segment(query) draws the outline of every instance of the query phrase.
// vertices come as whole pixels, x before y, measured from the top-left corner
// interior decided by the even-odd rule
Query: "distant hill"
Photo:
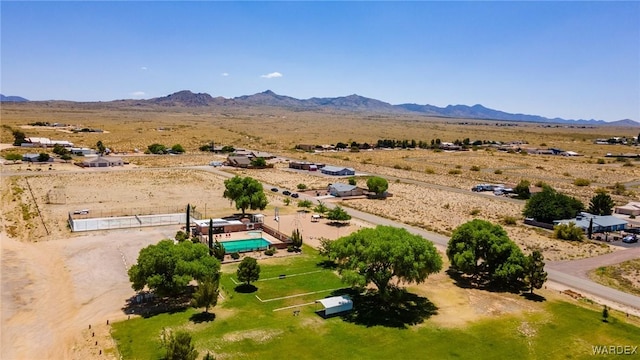
[[[394,105],[378,100],[354,94],[342,97],[300,99],[278,94],[270,90],[259,93],[232,98],[214,97],[206,93],[194,93],[188,90],[183,90],[166,96],[144,100],[118,100],[110,103],[119,106],[125,105],[136,106],[147,105],[185,107],[206,107],[213,106],[226,107],[241,106],[245,107],[264,106],[294,110],[311,111],[330,111],[334,110],[354,112],[382,114],[417,114],[429,116],[454,118],[522,122],[547,123],[583,126],[609,126],[640,127],[640,122],[628,119],[611,122],[606,122],[602,120],[570,120],[559,118],[548,118],[536,115],[516,114],[488,108],[480,104],[471,106],[463,105],[449,105],[445,107],[439,107],[427,104],[404,104]],[[2,96],[2,101],[29,101],[23,98]]]
[[[0,94],[0,101],[3,102],[25,102],[29,101],[28,99],[18,96],[6,96],[2,94]]]

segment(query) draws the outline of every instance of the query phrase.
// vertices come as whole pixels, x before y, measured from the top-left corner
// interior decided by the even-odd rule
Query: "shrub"
[[[295,251],[296,250],[294,246],[292,245],[288,245],[287,248],[287,252],[291,252],[290,253]]]
[[[231,255],[231,258],[235,260],[239,259],[240,258],[240,254],[236,251],[237,252],[233,252]]]
[[[476,171],[476,172],[481,170],[482,169],[478,166],[474,165],[475,166],[471,166],[470,171]]]
[[[270,248],[266,250],[265,249],[264,254],[268,256],[272,256],[276,253],[276,249],[274,248]]]
[[[562,175],[566,177],[570,177],[572,175],[568,172],[564,172]]]
[[[396,164],[392,167],[395,169],[402,169],[402,166],[398,164]]]
[[[456,165],[455,168],[457,169],[461,169],[462,167],[462,165]]]
[[[471,216],[475,216],[479,214],[480,214],[481,210],[477,208],[475,208],[471,210],[470,213]]]
[[[494,174],[499,174],[497,175],[503,174],[503,171],[499,169],[496,169],[494,172]]]
[[[308,187],[305,184],[301,183],[297,185],[297,189],[302,190],[304,190]]]
[[[512,216],[505,216],[503,219],[503,223],[506,225],[516,225],[517,223],[517,218]]]
[[[580,241],[583,239],[584,233],[582,229],[578,227],[572,222],[566,224],[559,224],[554,227],[554,236],[558,239],[568,240],[575,241]]]
[[[634,165],[628,160],[626,160],[622,166],[627,167],[633,167]]]
[[[597,160],[597,164],[605,164],[605,160],[600,158],[598,159]]]
[[[579,187],[585,186],[589,186],[591,183],[592,182],[588,179],[582,178],[576,178],[573,183],[576,186],[581,186]]]
[[[425,168],[424,172],[428,174],[435,174],[435,170],[431,168]]]
[[[457,175],[462,173],[461,170],[457,169],[453,169],[448,172],[451,175]]]

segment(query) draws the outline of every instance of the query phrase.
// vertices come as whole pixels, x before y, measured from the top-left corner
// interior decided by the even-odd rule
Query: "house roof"
[[[618,206],[615,208],[619,209],[623,209],[636,210],[640,209],[640,202],[630,202],[627,204],[622,206]]]
[[[238,225],[242,225],[242,222],[238,220],[227,220],[219,218],[215,219],[210,220],[213,220],[213,226]],[[202,220],[194,219],[193,222],[199,226],[204,226],[208,227],[209,225],[210,219],[200,219]]]
[[[102,156],[98,156],[98,157],[88,159],[82,162],[85,163],[90,163],[109,162],[107,163],[121,162],[122,160],[121,158],[117,157]]]
[[[252,154],[254,157],[259,158],[272,158],[273,156],[271,153],[259,151],[253,151]]]
[[[251,160],[248,157],[244,156],[229,156],[228,159],[229,161],[234,162],[238,164],[249,165],[251,164]]]
[[[579,227],[584,228],[588,228],[590,223],[591,219],[593,219],[593,226],[608,227],[623,225],[627,225],[629,223],[626,221],[610,215],[606,216],[602,216],[590,214],[585,212],[581,212],[578,218],[554,221],[554,223],[566,223],[573,222]]]
[[[343,296],[338,296],[321,299],[316,301],[316,302],[321,303],[324,307],[325,308],[330,308],[339,307],[346,304],[353,304],[353,302],[351,298],[347,295],[341,295]]]
[[[344,192],[351,191],[357,188],[357,186],[353,185],[346,184],[340,183],[336,183],[329,186],[339,192]]]
[[[343,170],[354,171],[356,171],[352,168],[341,167],[331,166],[326,166],[322,168],[323,173],[324,172],[339,172]]]

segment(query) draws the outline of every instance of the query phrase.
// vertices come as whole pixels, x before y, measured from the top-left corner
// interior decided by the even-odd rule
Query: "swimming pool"
[[[245,252],[250,251],[265,250],[269,247],[270,243],[263,238],[259,238],[255,239],[247,239],[230,241],[226,241],[220,242],[224,247],[227,254],[237,252]]]

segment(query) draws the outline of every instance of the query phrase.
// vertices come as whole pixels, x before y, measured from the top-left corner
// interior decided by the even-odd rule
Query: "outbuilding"
[[[355,175],[355,170],[352,168],[342,167],[330,166],[326,166],[321,169],[322,173],[327,175],[338,176],[351,176]]]
[[[325,317],[348,311],[353,310],[353,302],[349,295],[343,295],[321,299],[316,301],[316,303],[320,303],[324,307],[323,311]]]
[[[337,183],[329,185],[328,190],[332,196],[339,197],[356,196],[363,195],[363,190],[354,185],[345,184],[341,183]]]
[[[640,216],[640,202],[629,202],[629,203],[623,206],[619,206],[615,208],[615,213],[620,214],[627,215]]]
[[[595,215],[585,212],[581,212],[575,219],[559,220],[554,221],[554,225],[563,224],[567,224],[573,222],[576,226],[582,228],[586,233],[591,223],[592,225],[592,233],[600,233],[620,231],[625,230],[626,226],[628,222],[611,215],[605,216]]]

